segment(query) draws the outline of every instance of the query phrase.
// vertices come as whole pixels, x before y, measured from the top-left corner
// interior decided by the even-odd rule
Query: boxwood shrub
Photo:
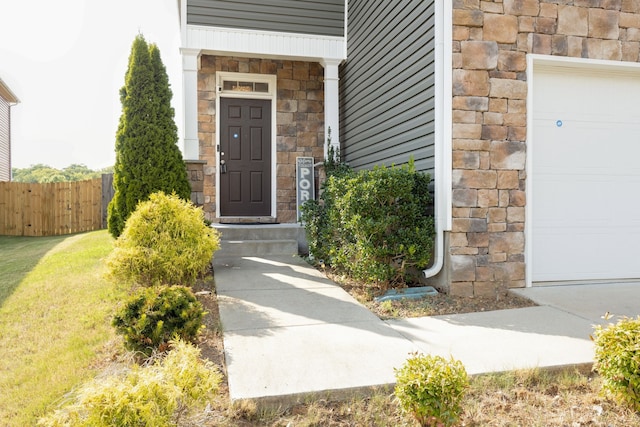
[[[433,217],[428,212],[432,202],[429,190],[430,178],[428,174],[417,172],[411,160],[408,165],[400,167],[377,167],[372,170],[362,170],[357,172],[339,167],[337,173],[330,174],[324,183],[320,200],[306,202],[302,210],[302,219],[305,225],[311,257],[318,261],[344,271],[355,279],[384,288],[397,285],[402,286],[410,279],[413,271],[426,268],[430,261],[433,247],[434,227]]]
[[[395,394],[403,410],[414,416],[421,426],[450,426],[456,423],[462,411],[462,401],[469,385],[467,373],[462,363],[452,358],[448,360],[440,356],[413,354],[401,368],[395,370],[396,379]]]

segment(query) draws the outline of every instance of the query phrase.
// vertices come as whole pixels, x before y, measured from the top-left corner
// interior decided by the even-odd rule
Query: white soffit
[[[287,33],[215,27],[191,25],[187,25],[186,32],[186,47],[199,50],[231,54],[237,54],[262,57],[294,58],[300,60],[335,60],[340,61],[346,59],[346,45],[344,37],[338,37],[293,33]]]

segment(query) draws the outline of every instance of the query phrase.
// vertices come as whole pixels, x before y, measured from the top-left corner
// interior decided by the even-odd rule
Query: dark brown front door
[[[221,109],[220,124],[221,129],[219,158],[220,182],[220,212],[222,216],[271,216],[271,100],[220,98]]]

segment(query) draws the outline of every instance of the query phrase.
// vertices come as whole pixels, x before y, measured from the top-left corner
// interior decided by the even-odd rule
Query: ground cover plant
[[[201,360],[199,351],[196,347],[179,340],[172,342],[172,349],[162,357],[154,360],[141,367],[135,364],[131,365],[122,373],[99,377],[85,384],[74,392],[74,399],[70,404],[39,420],[38,425],[49,427],[78,426],[95,427],[176,426],[189,421],[197,410],[201,411],[218,390],[221,379],[218,369],[210,362]]]
[[[118,300],[126,295],[126,291],[104,279],[104,257],[112,250],[112,239],[105,230],[77,235],[53,237],[0,237],[0,291],[3,295],[0,305],[0,426],[29,426],[65,393],[78,383],[94,375],[96,371],[96,361],[101,359],[115,338],[115,332],[110,325],[111,315]]]

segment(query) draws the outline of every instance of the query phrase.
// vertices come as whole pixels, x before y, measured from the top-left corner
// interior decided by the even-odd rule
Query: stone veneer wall
[[[456,295],[494,295],[507,289],[525,286],[524,231],[526,196],[525,192],[526,128],[526,106],[527,94],[526,53],[637,62],[640,49],[640,0],[501,0],[491,1],[469,0],[453,0],[453,226],[450,238],[451,283],[450,292]]]
[[[206,218],[215,222],[216,202],[215,197],[216,145],[216,79],[214,74],[218,71],[277,75],[277,109],[276,113],[277,157],[277,221],[283,223],[296,223],[296,199],[295,176],[296,158],[301,156],[312,157],[317,161],[324,160],[324,100],[323,69],[319,63],[279,60],[202,55],[198,78],[198,123],[200,158],[208,163],[204,166],[204,201],[203,206]]]
[[[206,161],[194,160],[187,160],[185,161],[187,172],[187,178],[190,184],[191,190],[191,202],[197,206],[202,207],[204,203],[204,173],[203,169],[206,164]]]

